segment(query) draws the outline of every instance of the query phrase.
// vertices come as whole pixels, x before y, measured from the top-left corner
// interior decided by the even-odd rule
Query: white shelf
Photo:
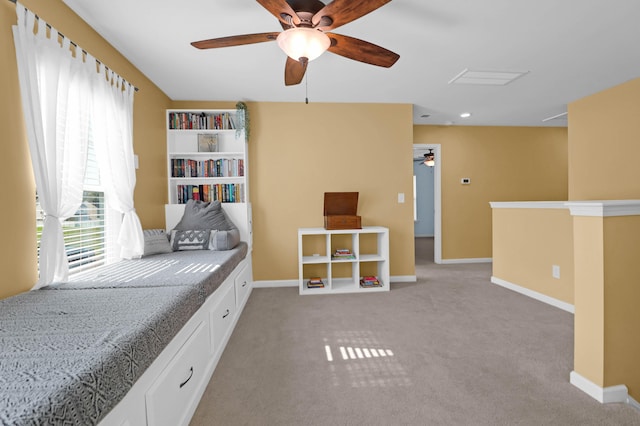
[[[226,203],[247,205],[249,201],[248,186],[248,172],[247,143],[244,130],[207,128],[195,129],[179,129],[172,128],[172,118],[174,114],[182,116],[190,115],[213,117],[229,117],[234,124],[240,123],[235,109],[206,109],[202,110],[181,109],[179,110],[166,110],[167,150],[168,204],[184,204],[190,198],[194,198],[193,193],[197,191],[199,199],[206,201],[217,199]],[[198,150],[198,137],[201,134],[217,135],[217,151],[211,152],[203,152]],[[215,166],[216,160],[228,160],[229,167],[222,176],[208,176],[221,169]],[[198,176],[191,176],[186,170],[199,169]],[[190,176],[179,176],[186,173]],[[205,177],[205,167],[208,171]]]
[[[372,226],[350,230],[327,230],[323,228],[299,228],[298,233],[299,293],[305,295],[339,293],[361,293],[385,291],[389,291],[389,233],[388,228],[377,226]],[[360,286],[360,277],[375,275],[382,284],[381,286],[364,288]],[[339,248],[349,249],[354,258],[346,259],[335,259],[331,255]],[[307,288],[307,281],[312,277],[322,277],[324,288]]]
[[[303,256],[302,261],[303,264],[318,264],[327,263],[331,261],[330,257],[328,256]]]

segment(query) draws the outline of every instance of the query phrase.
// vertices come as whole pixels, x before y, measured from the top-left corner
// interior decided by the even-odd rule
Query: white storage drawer
[[[235,280],[236,304],[239,307],[245,300],[247,296],[252,284],[251,279],[251,265],[249,264],[244,267],[239,273]]]
[[[209,358],[210,337],[208,323],[203,321],[199,323],[196,329],[146,393],[147,416],[148,424],[156,426],[161,425],[173,426],[186,424],[195,409],[199,399],[199,393],[195,395],[205,377],[205,372]]]
[[[235,291],[235,285],[230,285],[219,289],[217,291],[223,290],[223,294],[220,298],[219,303],[215,306],[211,312],[211,329],[212,335],[211,340],[214,353],[218,352],[221,348],[226,336],[230,331],[231,327],[234,322],[236,312]]]

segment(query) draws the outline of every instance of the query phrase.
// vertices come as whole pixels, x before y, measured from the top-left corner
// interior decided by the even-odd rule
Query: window
[[[69,262],[69,270],[70,276],[89,269],[109,263],[112,259],[108,254],[112,233],[107,233],[112,218],[116,213],[106,210],[105,195],[100,180],[100,174],[93,146],[90,141],[87,159],[87,167],[85,172],[83,200],[81,205],[74,215],[65,220],[62,225],[65,247]],[[40,241],[44,219],[44,213],[41,208],[36,193],[36,228],[38,255],[40,251]]]

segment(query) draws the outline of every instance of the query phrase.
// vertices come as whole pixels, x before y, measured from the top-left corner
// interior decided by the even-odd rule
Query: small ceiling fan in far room
[[[288,55],[285,66],[285,82],[286,86],[299,84],[304,77],[308,63],[326,51],[360,62],[383,67],[391,67],[399,58],[398,54],[376,45],[353,37],[328,32],[357,19],[381,7],[392,0],[334,0],[326,5],[318,0],[257,0],[257,2],[278,19],[284,31],[238,35],[192,42],[193,46],[200,49],[220,48],[273,41],[277,41],[282,50]]]
[[[423,157],[418,157],[414,158],[414,162],[420,163],[423,164],[428,167],[434,167],[435,165],[435,154],[433,153],[433,149],[429,148],[429,152],[425,153]]]

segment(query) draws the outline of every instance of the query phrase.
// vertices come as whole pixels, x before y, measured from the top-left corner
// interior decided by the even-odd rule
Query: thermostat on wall
[[[470,184],[470,178],[462,178],[461,180],[461,184],[467,185]]]

